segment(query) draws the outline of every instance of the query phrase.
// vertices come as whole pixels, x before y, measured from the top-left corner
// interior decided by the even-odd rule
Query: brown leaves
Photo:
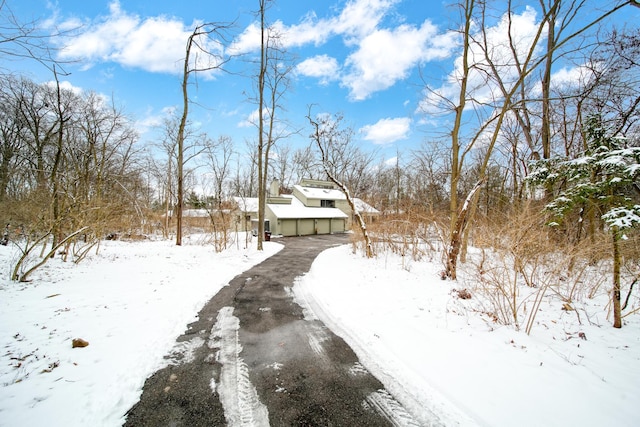
[[[80,338],[76,338],[72,340],[72,348],[80,348],[87,347],[89,344],[89,342]]]
[[[454,292],[456,292],[459,299],[465,299],[463,300],[469,299],[473,298],[472,297],[471,293],[465,288],[466,289],[458,290],[454,290]]]

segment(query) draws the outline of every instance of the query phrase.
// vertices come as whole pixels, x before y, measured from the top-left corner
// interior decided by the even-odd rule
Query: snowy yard
[[[640,423],[640,315],[628,316],[622,329],[615,330],[607,318],[605,290],[595,298],[582,303],[581,308],[589,321],[561,308],[562,302],[552,296],[544,300],[531,335],[496,323],[477,309],[477,299],[460,300],[452,290],[468,285],[439,280],[440,264],[409,262],[391,254],[370,261],[352,253],[349,245],[322,252],[308,274],[299,279],[293,290],[299,302],[308,308],[308,316],[318,316],[353,347],[361,361],[418,419],[424,419],[433,412],[448,425],[515,426],[632,426]],[[266,242],[264,254],[235,247],[219,254],[194,242],[178,248],[170,242],[102,242],[98,256],[94,253],[79,265],[53,260],[33,275],[30,283],[9,282],[10,269],[17,256],[12,246],[0,248],[0,425],[119,426],[124,420],[124,413],[137,401],[146,377],[169,362],[163,357],[173,350],[176,337],[182,333],[200,307],[232,278],[282,248],[277,242]],[[89,341],[88,348],[71,348],[74,337]]]

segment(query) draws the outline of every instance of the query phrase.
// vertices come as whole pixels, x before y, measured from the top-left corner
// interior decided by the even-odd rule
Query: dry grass
[[[391,253],[399,255],[407,261],[407,266],[412,262],[433,261],[434,256],[438,256],[441,245],[431,218],[423,215],[419,215],[415,213],[386,215],[366,225],[371,237],[375,256],[380,256]],[[364,242],[360,233],[352,233],[352,245],[354,253],[364,252]]]
[[[469,248],[466,261],[461,266],[460,279],[473,297],[473,304],[500,324],[511,325],[530,334],[536,322],[536,316],[543,302],[553,302],[573,313],[582,321],[578,307],[581,302],[611,293],[612,273],[611,258],[612,254],[611,237],[605,230],[599,230],[592,238],[572,239],[545,224],[547,219],[539,206],[525,206],[520,209],[490,218],[478,218],[470,229]],[[446,216],[413,214],[387,216],[367,226],[373,238],[375,255],[379,257],[391,253],[399,255],[408,271],[413,262],[432,262],[443,258],[447,233]],[[640,233],[629,233],[621,246],[624,259],[622,295],[623,303],[628,302],[623,317],[640,311],[640,299],[638,289],[630,293],[631,284],[640,280]],[[354,232],[352,241],[354,253],[365,250],[358,234]]]
[[[564,309],[579,314],[573,307],[574,303],[593,298],[604,293],[610,293],[612,280],[611,253],[611,236],[604,231],[599,231],[593,238],[574,241],[563,239],[546,225],[544,215],[532,209],[523,210],[497,222],[486,221],[474,229],[474,246],[479,249],[470,259],[467,269],[466,281],[480,299],[484,311],[493,315],[499,323],[513,325],[530,333],[535,323],[535,317],[543,300],[558,300]],[[638,236],[629,236],[624,245],[626,290],[634,277],[638,277],[639,271]],[[628,311],[635,310],[638,305],[638,298],[630,298],[632,302]]]

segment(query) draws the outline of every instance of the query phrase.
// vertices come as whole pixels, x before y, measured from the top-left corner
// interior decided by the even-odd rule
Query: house
[[[286,195],[277,197],[278,201],[274,204],[274,198],[268,198],[265,213],[265,219],[269,220],[270,230],[273,234],[288,236],[294,236],[318,234],[326,234],[341,233],[347,231],[347,223],[348,215],[338,208],[332,207],[319,207],[307,206],[299,199],[293,195]]]
[[[351,211],[345,195],[330,182],[315,180],[302,180],[300,184],[294,185],[292,195],[279,195],[279,182],[273,181],[271,185],[265,208],[265,231],[270,231],[273,235],[293,236],[340,233],[347,231],[350,226]],[[257,224],[258,198],[235,198],[240,213],[236,217],[239,224],[239,228],[257,230]],[[360,200],[359,203],[371,213],[378,211]]]
[[[365,222],[370,223],[374,222],[380,215],[380,211],[379,211],[364,201],[358,198],[354,198],[354,203],[357,210],[362,215]]]
[[[198,229],[205,231],[219,230],[230,227],[232,211],[229,207],[229,203],[221,208],[213,209],[214,208],[183,209],[182,214],[182,223],[184,227]],[[175,224],[176,216],[174,210],[168,210],[166,217],[166,226],[172,226]]]
[[[190,227],[194,227],[201,228],[209,226],[211,223],[211,217],[209,213],[206,209],[182,209],[182,216],[183,226]],[[168,225],[173,226],[176,216],[174,210],[168,210],[166,216]]]
[[[237,208],[235,220],[236,228],[240,231],[248,231],[254,229],[253,224],[256,224],[257,229],[258,213],[258,198],[252,197],[243,197],[237,196],[233,198]]]

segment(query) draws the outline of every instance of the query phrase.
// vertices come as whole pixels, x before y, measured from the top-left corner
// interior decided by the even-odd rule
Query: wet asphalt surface
[[[280,252],[236,277],[203,307],[197,318],[177,341],[196,343],[192,356],[177,360],[147,379],[140,401],[128,410],[125,426],[224,426],[229,424],[218,393],[212,385],[219,383],[222,366],[208,342],[220,311],[223,307],[233,307],[233,315],[240,320],[237,338],[241,346],[239,355],[248,369],[248,375],[260,401],[268,409],[268,423],[272,426],[386,426],[394,424],[366,401],[371,394],[385,387],[362,367],[352,349],[318,320],[305,319],[302,308],[294,300],[291,291],[295,278],[308,272],[315,257],[325,249],[350,242],[348,235],[327,235],[277,239],[285,246]],[[254,425],[247,422],[236,425]]]

